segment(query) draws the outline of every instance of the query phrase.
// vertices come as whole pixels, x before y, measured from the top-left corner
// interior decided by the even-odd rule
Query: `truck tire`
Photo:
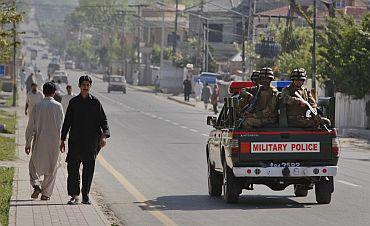
[[[237,188],[238,185],[233,173],[231,169],[227,166],[226,161],[224,161],[223,166],[223,187],[222,185],[223,191],[223,198],[226,202],[227,203],[233,203],[231,204],[237,203],[239,198],[239,194]]]
[[[126,94],[126,89],[123,89],[123,93]]]
[[[329,204],[331,201],[331,197],[334,190],[334,186],[333,177],[328,177],[328,180],[323,180],[323,179],[319,181],[315,184],[315,191],[316,199],[317,203],[322,204]]]
[[[110,89],[108,87],[108,93],[110,93]]]
[[[308,190],[302,188],[304,187],[301,185],[294,185],[294,193],[296,197],[306,197],[308,194]]]
[[[222,175],[218,173],[218,172],[214,170],[214,166],[211,164],[209,158],[208,160],[208,190],[209,196],[213,197],[217,197],[221,196],[222,192]]]

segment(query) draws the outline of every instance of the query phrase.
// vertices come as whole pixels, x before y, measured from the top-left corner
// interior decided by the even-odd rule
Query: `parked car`
[[[126,80],[124,76],[112,75],[109,77],[108,86],[108,93],[110,93],[112,91],[123,91],[121,92],[126,93]]]
[[[51,75],[55,73],[53,72],[60,70],[60,64],[58,63],[51,62],[50,64],[49,62],[47,73]]]
[[[42,55],[42,59],[48,59],[48,54],[47,53],[43,53]]]
[[[69,60],[65,62],[65,69],[75,69],[75,63],[73,61]]]
[[[222,76],[220,74],[208,72],[202,72],[200,75],[196,76],[193,77],[193,81],[194,83],[199,79],[203,84],[207,83],[212,85],[217,83],[217,80],[221,80],[222,78]]]
[[[60,83],[63,83],[68,84],[68,74],[64,71],[55,71],[53,75],[52,80],[54,80],[56,82],[60,81]]]

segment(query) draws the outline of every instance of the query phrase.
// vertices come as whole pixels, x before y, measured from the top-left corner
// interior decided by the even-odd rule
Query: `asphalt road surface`
[[[121,92],[107,93],[107,84],[93,76],[92,94],[100,99],[107,115],[112,136],[101,153],[97,163],[94,181],[98,190],[103,196],[105,201],[125,225],[323,225],[369,225],[370,219],[370,179],[369,175],[370,165],[370,146],[368,141],[347,138],[341,140],[342,149],[339,174],[335,179],[335,191],[330,205],[317,205],[315,199],[314,192],[310,191],[308,197],[296,198],[291,187],[281,192],[275,192],[264,186],[255,186],[255,191],[244,191],[238,204],[225,204],[221,198],[209,198],[207,191],[207,172],[205,150],[206,139],[211,128],[206,125],[207,112],[173,102],[163,97],[129,88],[126,95]],[[82,72],[68,70],[70,84],[73,85],[74,92],[78,93],[77,81]],[[37,63],[45,76],[48,60],[38,60]]]
[[[314,191],[310,191],[307,198],[294,198],[292,186],[281,192],[275,192],[264,186],[255,186],[255,191],[244,191],[239,203],[235,205],[225,204],[221,198],[209,198],[207,192],[207,179],[205,145],[210,128],[205,124],[207,112],[173,102],[159,96],[129,88],[127,94],[120,92],[107,93],[107,84],[94,77],[92,93],[101,100],[107,115],[112,135],[106,148],[102,150],[96,169],[95,182],[105,201],[122,221],[128,225],[161,225],[166,224],[189,225],[368,225],[370,221],[369,203],[370,199],[370,178],[368,174],[370,167],[370,146],[368,142],[354,139],[342,139],[342,150],[339,175],[336,177],[334,194],[331,205],[318,205],[315,200]],[[81,72],[70,73],[71,83],[75,85]]]

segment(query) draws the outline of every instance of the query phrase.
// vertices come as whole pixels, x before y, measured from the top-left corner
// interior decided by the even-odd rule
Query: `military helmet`
[[[272,69],[268,67],[265,67],[261,69],[259,73],[259,77],[262,78],[269,78],[273,80],[274,78],[274,73]]]
[[[293,80],[306,80],[307,78],[306,72],[305,69],[301,68],[297,68],[295,69],[291,72],[290,79]]]
[[[259,77],[260,71],[253,71],[251,76],[251,80],[259,79]]]

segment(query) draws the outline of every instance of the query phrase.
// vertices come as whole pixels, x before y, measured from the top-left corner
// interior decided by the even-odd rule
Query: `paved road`
[[[112,135],[106,148],[102,150],[96,169],[95,182],[105,201],[122,221],[127,225],[284,225],[369,225],[370,178],[368,174],[370,167],[370,145],[367,141],[352,139],[342,139],[342,150],[339,174],[336,178],[334,195],[331,205],[316,205],[314,192],[310,190],[308,198],[294,198],[292,187],[282,192],[274,192],[263,186],[256,186],[254,191],[244,192],[239,204],[233,205],[225,204],[221,198],[208,198],[207,191],[205,145],[210,128],[205,125],[206,113],[191,107],[179,104],[152,94],[129,89],[127,94],[117,93],[107,93],[107,84],[94,77],[92,91],[101,100],[108,117]],[[81,72],[69,71],[71,83],[75,92],[78,92],[77,80]],[[38,60],[37,64],[45,75],[47,60]]]
[[[367,225],[370,221],[369,211],[370,191],[370,178],[367,173],[370,166],[369,142],[353,139],[342,139],[342,151],[339,174],[335,183],[336,189],[331,205],[316,205],[314,192],[310,190],[308,198],[294,198],[292,187],[282,192],[274,192],[263,186],[256,186],[254,191],[244,192],[238,205],[226,205],[221,198],[209,198],[207,194],[205,147],[206,135],[211,129],[205,125],[206,112],[179,104],[151,94],[130,89],[126,95],[119,92],[107,94],[107,84],[95,78],[92,91],[102,102],[108,117],[112,135],[106,148],[102,151],[96,171],[95,182],[104,199],[123,222],[128,225],[159,225],[166,224],[189,225],[348,225]],[[71,82],[76,84],[79,73],[74,72],[71,77]]]

